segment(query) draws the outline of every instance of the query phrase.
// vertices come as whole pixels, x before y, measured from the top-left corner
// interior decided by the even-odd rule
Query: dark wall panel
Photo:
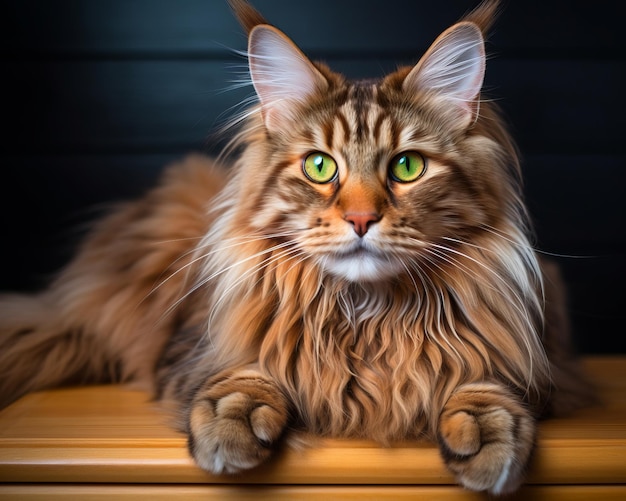
[[[153,53],[176,55],[206,53],[217,54],[246,48],[245,37],[228,9],[226,0],[9,0],[3,8],[4,29],[0,33],[0,53],[14,54],[25,51],[36,54],[93,55],[118,54],[123,57]],[[291,0],[255,0],[254,4],[268,20],[284,31],[304,49],[325,55],[329,53],[387,53],[393,56],[424,50],[438,34],[479,3],[473,0],[356,0],[295,2]],[[607,0],[594,4],[586,0],[505,0],[501,16],[489,39],[498,50],[549,55],[554,52],[592,55],[599,51],[618,53],[626,47],[626,42],[621,35],[623,17],[619,0]]]
[[[5,110],[15,119],[5,138],[6,148],[14,152],[28,148],[37,152],[100,151],[108,150],[149,152],[189,148],[203,143],[215,129],[241,108],[236,105],[252,94],[252,86],[234,90],[229,82],[246,77],[242,71],[233,67],[234,62],[207,60],[108,60],[104,61],[10,62],[3,66],[11,78],[0,83],[4,95],[24,97],[5,104]],[[485,86],[486,96],[499,102],[506,112],[522,150],[531,153],[622,153],[623,129],[615,126],[626,116],[626,100],[614,100],[626,87],[626,72],[618,72],[611,61],[549,61],[495,59],[490,64]],[[379,76],[394,69],[395,63],[388,61],[371,61],[365,57],[358,59],[333,59],[325,59],[332,68],[356,78]],[[582,85],[571,86],[579,78]]]

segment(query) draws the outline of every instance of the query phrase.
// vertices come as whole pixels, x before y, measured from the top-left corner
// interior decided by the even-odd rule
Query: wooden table
[[[429,443],[410,443],[384,449],[363,441],[325,440],[317,447],[303,450],[284,450],[272,461],[254,471],[234,477],[213,476],[198,469],[187,454],[184,437],[168,427],[166,417],[145,393],[122,386],[103,386],[53,390],[28,395],[0,413],[0,499],[123,499],[262,499],[283,500],[384,499],[481,500],[488,497],[458,488],[440,460],[436,447]],[[601,499],[626,500],[626,357],[587,357],[584,364],[600,385],[605,405],[584,410],[567,419],[550,420],[541,424],[538,450],[526,487],[511,499],[596,501]]]

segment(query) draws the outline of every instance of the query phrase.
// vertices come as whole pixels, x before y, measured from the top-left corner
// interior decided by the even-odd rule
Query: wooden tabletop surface
[[[168,425],[167,417],[146,393],[123,386],[99,386],[52,390],[29,395],[0,412],[0,482],[10,483],[39,482],[55,483],[178,484],[242,484],[351,485],[442,486],[454,484],[454,480],[444,467],[435,445],[427,442],[403,443],[386,449],[364,441],[340,440],[323,440],[315,447],[301,450],[285,449],[267,464],[253,471],[233,477],[212,475],[198,469],[188,455],[184,437]],[[529,484],[576,484],[580,485],[626,484],[626,356],[597,356],[585,358],[585,367],[599,384],[604,404],[600,407],[585,409],[568,418],[541,422],[537,454],[529,478]]]

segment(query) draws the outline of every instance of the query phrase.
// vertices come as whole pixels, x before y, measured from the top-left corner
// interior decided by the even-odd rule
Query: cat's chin
[[[369,282],[383,280],[397,275],[401,269],[400,265],[384,257],[368,252],[359,252],[346,255],[341,255],[327,256],[323,261],[323,267],[326,271],[335,276],[353,282]]]

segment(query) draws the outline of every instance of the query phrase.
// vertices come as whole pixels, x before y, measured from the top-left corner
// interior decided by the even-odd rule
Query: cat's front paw
[[[522,403],[503,388],[495,384],[479,383],[464,386],[458,389],[448,401],[440,417],[438,434],[441,454],[447,466],[455,475],[460,484],[469,489],[479,491],[487,491],[496,495],[514,492],[521,484],[534,447],[536,426],[534,420]]]
[[[199,466],[214,473],[233,473],[254,467],[265,461],[271,454],[287,423],[288,415],[287,401],[277,387],[260,373],[252,370],[245,370],[230,375],[207,385],[199,391],[192,404],[189,421],[189,450]]]

